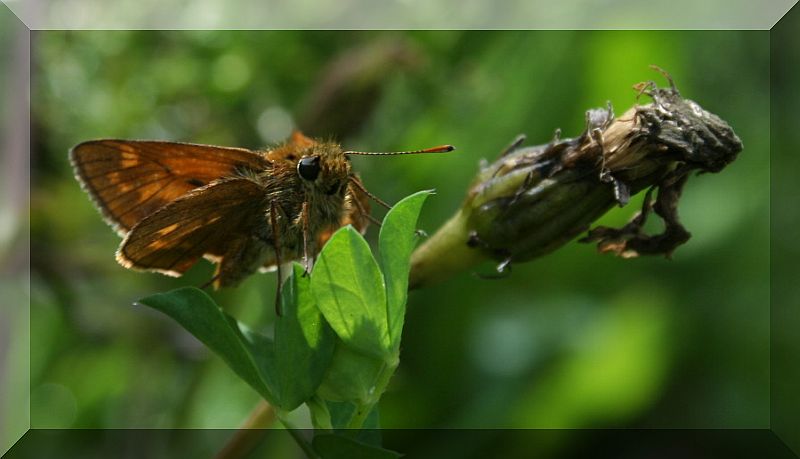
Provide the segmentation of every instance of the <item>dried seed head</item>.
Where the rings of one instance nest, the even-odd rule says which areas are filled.
[[[718,172],[735,159],[742,148],[741,142],[727,123],[690,100],[682,98],[669,76],[659,69],[670,82],[670,88],[658,88],[653,82],[641,83],[634,88],[652,99],[651,103],[632,107],[617,118],[610,106],[586,111],[586,128],[580,137],[561,139],[560,130],[549,144],[522,148],[521,136],[510,144],[494,163],[483,166],[474,181],[459,212],[415,253],[412,279],[443,276],[425,271],[424,266],[437,266],[426,262],[426,258],[457,254],[472,263],[484,257],[496,260],[505,268],[512,262],[526,261],[554,250],[588,229],[589,225],[615,204],[624,205],[633,194],[645,189],[651,189],[642,212],[622,229],[595,228],[584,241],[597,241],[601,251],[609,251],[627,257],[643,254],[671,254],[674,249],[688,240],[689,234],[680,224],[677,214],[677,203],[688,173],[694,170]],[[641,228],[651,208],[665,221],[665,233],[653,236],[644,235]],[[653,189],[658,189],[658,198],[651,204],[650,197]]]

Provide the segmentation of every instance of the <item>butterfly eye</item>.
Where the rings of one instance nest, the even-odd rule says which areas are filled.
[[[312,156],[308,157],[305,157],[300,160],[297,167],[298,173],[303,179],[310,181],[314,181],[318,176],[320,172],[320,158],[317,156]]]

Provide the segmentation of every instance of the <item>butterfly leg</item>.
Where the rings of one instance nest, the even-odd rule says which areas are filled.
[[[387,210],[393,207],[387,203],[373,194],[369,192],[359,180],[352,175],[349,179],[350,183],[356,186],[359,190],[379,204],[387,209]]]
[[[224,253],[218,261],[217,269],[211,281],[216,289],[223,287],[234,287],[246,278],[257,271],[271,254],[272,242],[267,240],[263,237],[256,235],[243,236],[239,235],[231,238],[225,247]]]
[[[310,242],[309,225],[309,212],[308,201],[304,201],[302,205],[301,213],[303,232],[303,253],[304,275],[305,277],[311,272],[313,262],[310,255],[309,246]]]
[[[220,277],[220,273],[218,268],[217,271],[210,279],[199,286],[200,289],[205,290],[206,290],[213,285],[214,285],[214,289],[215,289],[219,288],[217,284],[218,284],[218,280]]]
[[[277,284],[275,306],[275,310],[277,317],[282,315],[281,307],[282,275],[282,269],[281,250],[278,220],[278,211],[273,201],[270,205],[269,215],[272,234],[272,238],[274,245],[275,256],[277,271]]]
[[[351,202],[355,205],[361,216],[374,224],[379,227],[381,227],[381,222],[377,219],[371,215],[370,215],[368,211],[360,201],[354,196],[353,188],[348,185],[349,189],[349,193],[351,197]],[[363,222],[358,222],[361,224]]]

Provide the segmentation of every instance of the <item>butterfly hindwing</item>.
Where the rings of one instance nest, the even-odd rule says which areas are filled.
[[[253,237],[254,228],[263,233],[259,235],[265,242],[270,236],[266,217],[267,195],[263,186],[247,178],[232,178],[218,181],[194,190],[166,205],[134,226],[122,243],[117,253],[117,260],[125,267],[159,272],[174,276],[180,276],[204,255],[221,257],[227,254],[229,248],[242,240]]]

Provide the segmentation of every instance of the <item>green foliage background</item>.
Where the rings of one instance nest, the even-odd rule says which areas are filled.
[[[639,427],[766,428],[769,423],[769,37],[767,32],[474,32],[443,31],[391,32],[45,31],[32,35],[33,177],[31,213],[32,299],[32,426],[37,427],[104,428],[234,428],[242,422],[259,396],[169,318],[130,304],[137,298],[185,285],[199,285],[209,278],[212,266],[203,262],[180,279],[123,270],[112,258],[120,239],[103,222],[71,174],[66,150],[84,139],[109,137],[165,139],[257,148],[279,141],[294,124],[312,135],[333,136],[349,149],[385,151],[452,143],[459,149],[450,155],[353,159],[369,190],[391,203],[419,189],[437,188],[423,210],[420,228],[432,233],[457,207],[482,158],[491,159],[519,133],[526,133],[531,144],[546,143],[559,126],[565,136],[577,136],[583,127],[585,110],[611,101],[619,114],[634,103],[633,83],[663,79],[647,67],[654,63],[670,71],[683,94],[730,122],[745,145],[739,159],[721,173],[690,179],[679,212],[694,237],[669,260],[658,258],[623,260],[597,254],[591,246],[573,243],[538,261],[515,266],[512,277],[498,281],[478,280],[467,272],[442,284],[410,293],[398,371],[381,402],[381,425],[392,428],[458,427],[463,428],[524,427],[550,428]],[[260,330],[273,321],[274,275],[254,275],[240,288],[213,294],[232,315]],[[340,98],[326,99],[314,95],[338,58],[350,71]],[[628,220],[639,200],[609,213],[600,223],[618,225]],[[420,440],[416,431],[394,432],[387,446]],[[560,442],[539,445],[552,453],[570,440],[568,432]],[[311,123],[313,108],[321,107],[325,116]],[[367,239],[378,240],[374,227]]]

